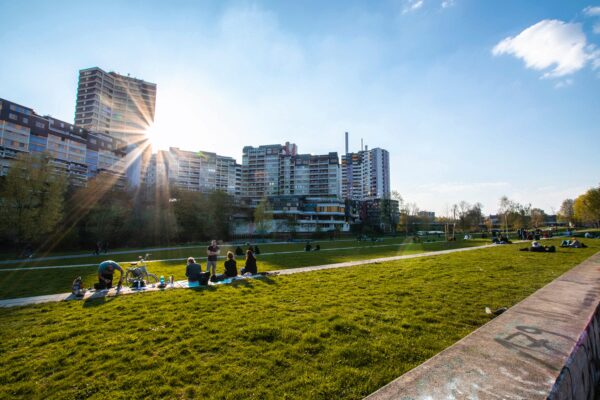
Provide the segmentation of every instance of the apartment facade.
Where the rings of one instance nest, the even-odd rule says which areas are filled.
[[[380,148],[376,148],[369,150],[368,148],[355,153],[348,153],[342,156],[342,197],[349,200],[363,200],[375,198],[389,198],[391,193],[390,184],[390,175],[389,152]]]
[[[130,185],[138,186],[145,174],[152,151],[146,138],[146,132],[154,121],[157,85],[153,83],[128,76],[121,75],[114,72],[107,72],[97,67],[84,69],[79,71],[79,78],[75,114],[75,124],[93,132],[105,134],[115,139],[125,142],[127,146],[127,174]]]
[[[247,146],[243,148],[243,152],[241,172],[241,196],[254,204],[264,197],[279,196],[307,196],[340,198],[340,178],[339,161],[337,153],[333,152],[323,155],[298,154],[296,144],[287,143],[283,145],[266,145],[257,147]]]
[[[240,189],[241,166],[237,164],[234,158],[219,155],[211,152],[182,150],[171,146],[168,151],[161,151],[152,157],[146,177],[147,183],[167,182],[171,185],[181,189],[191,191],[206,192],[221,190],[231,195],[239,195]]]
[[[0,98],[0,175],[5,175],[19,153],[38,153],[47,152],[52,158],[52,164],[56,170],[64,173],[68,176],[70,184],[77,186],[84,186],[89,178],[95,176],[101,172],[108,172],[116,175],[118,179],[122,179],[123,175],[125,151],[125,143],[104,134],[92,133],[85,129],[49,116],[41,116],[32,109]]]

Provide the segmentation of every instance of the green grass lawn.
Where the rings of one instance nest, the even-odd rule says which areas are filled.
[[[281,252],[298,251],[304,247],[300,244],[265,245],[264,253],[275,252],[270,255],[266,254],[257,256],[259,271],[267,271],[366,259],[448,249],[462,247],[478,246],[487,242],[477,240],[452,242],[407,244],[400,240],[389,240],[384,242],[368,243],[346,242],[321,242],[322,250],[317,252],[303,252],[288,254],[277,254]],[[75,268],[36,270],[1,271],[3,269],[17,267],[12,265],[0,269],[0,299],[67,292],[70,291],[71,284],[75,277],[82,276],[87,287],[91,287],[93,282],[97,281],[97,266]],[[177,279],[185,279],[185,258],[192,252],[177,254],[180,260],[148,263],[148,270],[154,274],[167,276],[172,275]],[[82,261],[77,259],[53,260],[56,265],[76,265]],[[219,260],[217,272],[221,274],[224,270],[223,260]],[[131,256],[123,255],[115,261],[131,260]],[[242,267],[244,262],[242,257],[238,262],[238,270]],[[85,259],[83,263],[92,263],[91,259]],[[122,267],[128,267],[129,263],[122,263]],[[202,268],[206,267],[205,261],[202,261]],[[335,248],[340,248],[340,250],[328,251]],[[221,254],[226,252],[226,247]]]
[[[198,258],[205,259],[208,244],[181,247],[170,250],[162,250],[148,249],[126,254],[115,254],[111,252],[97,256],[90,254],[75,253],[71,254],[52,253],[47,256],[58,256],[75,257],[73,258],[61,258],[49,260],[38,260],[34,259],[8,264],[0,264],[0,269],[5,268],[40,266],[85,264],[92,263],[98,263],[104,260],[109,259],[119,262],[128,262],[137,260],[139,256],[150,253],[153,260],[170,259],[176,258],[181,259],[191,256]],[[408,243],[412,243],[412,238],[407,239],[403,237],[389,237],[380,242],[373,242],[367,241],[359,242],[355,240],[317,241],[312,241],[313,246],[318,243],[322,249],[330,248],[359,247],[370,247],[374,245]],[[258,244],[262,254],[263,253],[290,251],[300,251],[304,249],[305,242],[294,242],[292,243],[270,243]],[[225,256],[227,251],[234,251],[236,246],[226,244],[221,246],[221,256]],[[424,239],[424,242],[429,242],[442,241],[444,238],[432,237]],[[244,250],[247,248],[243,245],[240,245]]]
[[[2,310],[0,318],[0,351],[3,367],[0,371],[0,398],[45,399],[213,398],[230,399],[254,398],[259,399],[359,399],[441,351],[489,320],[483,307],[512,306],[600,249],[600,240],[587,240],[588,249],[560,249],[554,254],[519,252],[520,245],[502,246],[468,252],[239,282],[233,285],[197,290],[173,290],[84,302],[64,302]]]

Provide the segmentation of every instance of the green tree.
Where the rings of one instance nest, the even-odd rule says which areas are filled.
[[[584,194],[579,196],[574,203],[574,213],[576,218],[580,221],[597,226],[600,226],[600,187],[590,189]]]
[[[208,209],[205,199],[205,195],[201,193],[181,190],[176,190],[173,194],[174,211],[179,229],[179,235],[180,241],[188,242],[204,240],[209,237],[208,226],[209,226]]]
[[[206,197],[206,201],[208,217],[208,225],[206,232],[212,239],[228,240],[232,226],[233,204],[233,198],[224,191],[218,190],[209,193]]]
[[[34,245],[40,244],[46,235],[50,234],[58,225],[63,216],[63,207],[67,184],[66,177],[55,170],[50,163],[51,159],[48,154],[21,154],[15,160],[4,181],[0,194],[0,204],[1,232],[2,236],[19,246],[28,243]]]
[[[270,228],[272,219],[273,219],[271,206],[267,198],[263,197],[256,207],[254,211],[254,221],[257,233],[261,234],[265,234]]]

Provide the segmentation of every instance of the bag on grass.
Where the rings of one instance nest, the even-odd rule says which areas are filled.
[[[83,282],[81,276],[79,276],[73,281],[72,288],[72,294],[78,297],[82,297],[83,295]]]

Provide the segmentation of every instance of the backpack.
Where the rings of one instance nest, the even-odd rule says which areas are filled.
[[[79,276],[73,281],[72,288],[72,293],[77,297],[82,297],[84,296],[83,283],[81,276]]]

